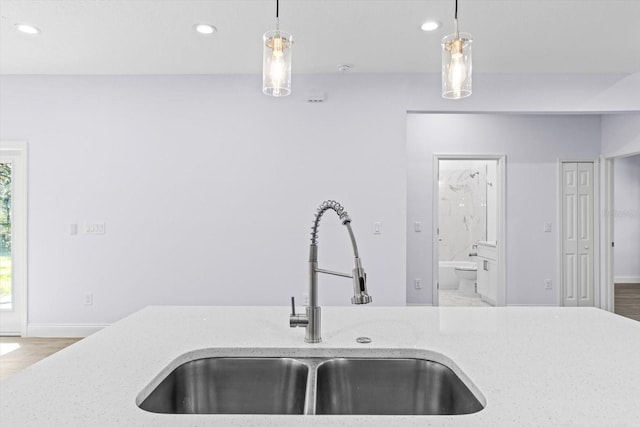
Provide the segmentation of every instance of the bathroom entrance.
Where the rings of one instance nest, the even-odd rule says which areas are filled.
[[[504,305],[503,231],[504,181],[504,158],[500,156],[436,156],[434,160],[434,224],[436,240],[434,244],[434,283],[439,283],[434,289],[434,300],[441,306],[489,306]]]

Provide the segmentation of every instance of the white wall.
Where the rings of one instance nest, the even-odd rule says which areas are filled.
[[[310,228],[316,208],[324,199],[333,198],[343,203],[350,215],[374,301],[378,305],[401,305],[405,303],[405,229],[404,112],[388,93],[385,103],[377,102],[380,94],[368,89],[373,86],[365,80],[342,79],[327,83],[331,90],[327,104],[304,103],[304,89],[297,98],[273,99],[260,94],[260,79],[248,77],[5,77],[2,86],[2,138],[29,141],[29,322],[34,323],[110,323],[148,304],[288,305],[290,295],[301,297],[308,287],[307,263]],[[348,234],[336,217],[326,215],[320,227],[319,249],[320,267],[350,272],[353,258]],[[348,279],[321,276],[320,302],[324,304],[349,304],[353,286]],[[69,235],[71,222],[106,221],[105,236]],[[374,236],[370,227],[375,220],[383,223],[383,234]],[[83,305],[86,292],[94,293],[94,305]],[[384,125],[372,126],[371,118],[384,118]],[[285,312],[281,325],[288,327]]]
[[[615,244],[614,251],[614,283],[627,282],[640,283],[640,154],[628,157],[616,158],[614,162],[614,209],[613,214],[614,240]]]
[[[602,139],[601,150],[604,157],[613,157],[635,153],[640,153],[640,112],[635,113],[609,114],[602,116]],[[636,93],[636,97],[640,98],[640,90]]]
[[[274,100],[260,93],[260,76],[0,76],[0,140],[26,140],[29,144],[29,321],[33,323],[109,323],[147,304],[288,304],[289,295],[301,296],[307,286],[307,248],[313,212],[322,200],[333,197],[343,203],[350,213],[375,305],[397,305],[406,303],[406,111],[640,111],[640,99],[624,88],[636,86],[636,77],[623,75],[474,75],[474,96],[456,103],[441,99],[439,75],[352,75],[295,76],[293,96]],[[342,226],[328,215],[320,230],[320,266],[346,270],[351,268],[348,237]],[[350,297],[350,282],[342,278],[321,277],[321,304],[347,304]],[[106,221],[107,234],[103,236],[68,235],[71,222]],[[326,104],[306,104],[305,95],[311,90],[327,92]],[[382,222],[382,234],[374,236],[370,230],[374,221]],[[94,305],[83,305],[86,292],[94,293]]]
[[[433,114],[410,114],[407,121],[408,171],[408,222],[420,221],[426,225],[421,233],[407,232],[407,300],[414,303],[432,304],[432,290],[430,279],[432,275],[432,175],[434,154],[506,154],[506,305],[554,305],[558,303],[557,282],[557,189],[558,159],[597,159],[600,152],[600,117],[596,115],[585,116],[575,115]],[[424,288],[416,291],[412,285],[414,277],[423,278]],[[553,290],[544,290],[544,279],[552,279],[555,285]],[[545,233],[543,227],[545,222],[553,222],[553,232]]]

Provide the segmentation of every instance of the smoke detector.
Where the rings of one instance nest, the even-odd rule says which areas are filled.
[[[307,97],[307,102],[310,103],[321,103],[325,102],[325,93],[321,92],[310,92]]]

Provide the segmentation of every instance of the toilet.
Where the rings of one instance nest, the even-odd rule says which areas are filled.
[[[458,288],[458,293],[466,295],[476,295],[477,269],[477,264],[473,262],[464,262],[456,266],[454,270],[455,274],[459,281]]]

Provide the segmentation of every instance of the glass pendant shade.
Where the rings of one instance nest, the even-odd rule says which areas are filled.
[[[278,30],[267,31],[263,36],[263,93],[275,97],[286,96],[291,93],[291,59],[292,37],[289,33]]]
[[[442,41],[442,97],[448,99],[458,99],[470,96],[472,92],[472,39],[469,33],[460,32],[445,36]]]

